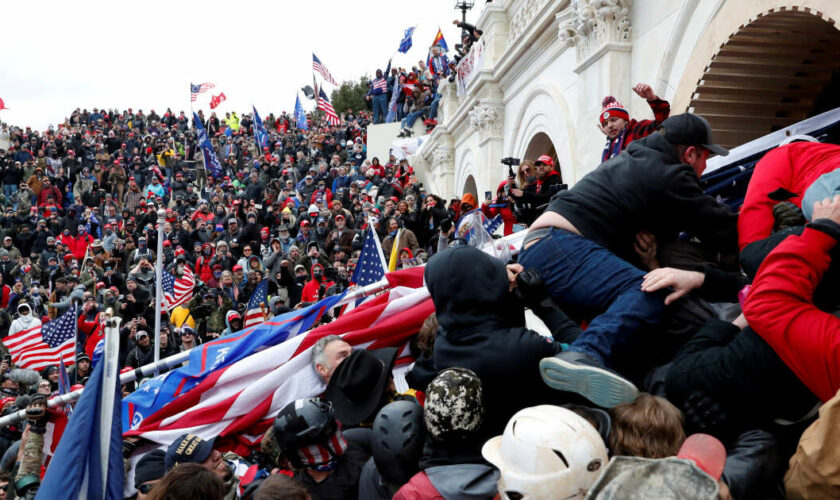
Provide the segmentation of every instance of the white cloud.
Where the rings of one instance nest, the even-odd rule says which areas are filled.
[[[407,55],[396,54],[393,64],[409,66],[426,57],[426,50],[440,26],[451,50],[458,41],[460,30],[450,23],[461,15],[454,8],[454,0],[291,0],[230,2],[218,0],[199,2],[150,0],[143,2],[92,0],[65,2],[51,0],[39,2],[13,2],[4,6],[4,39],[3,70],[0,74],[0,96],[10,109],[0,112],[0,119],[11,124],[45,129],[48,124],[59,123],[77,107],[153,109],[160,113],[170,106],[174,112],[190,110],[188,84],[210,81],[229,98],[218,110],[248,111],[253,103],[263,116],[271,112],[292,111],[297,90],[312,81],[311,55],[314,51],[339,82],[373,73],[376,68],[384,68],[407,27],[417,25],[413,47]],[[483,4],[477,2],[467,21],[475,22]],[[201,94],[197,105],[208,111],[209,94]]]

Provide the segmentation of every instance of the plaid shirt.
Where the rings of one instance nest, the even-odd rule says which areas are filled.
[[[631,119],[627,127],[614,139],[609,139],[602,154],[602,162],[616,156],[628,146],[632,141],[643,138],[657,130],[661,124],[670,115],[670,104],[666,101],[658,98],[647,102],[654,113],[654,120],[643,120],[639,121]]]

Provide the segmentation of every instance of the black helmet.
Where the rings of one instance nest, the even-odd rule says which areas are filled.
[[[395,401],[383,407],[375,418],[373,425],[374,437],[372,446],[373,458],[377,469],[384,480],[393,485],[401,485],[407,483],[412,476],[418,471],[418,462],[423,450],[425,432],[422,407],[414,401]]]
[[[288,404],[280,411],[273,424],[272,428],[274,438],[280,451],[297,467],[301,467],[296,451],[301,447],[322,442],[330,438],[338,429],[331,404],[315,398],[300,399]]]

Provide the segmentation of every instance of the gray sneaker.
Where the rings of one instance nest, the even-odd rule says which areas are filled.
[[[598,406],[605,408],[611,408],[619,404],[631,402],[638,396],[639,392],[633,383],[614,372],[606,368],[593,358],[584,353],[571,351],[565,351],[554,356],[542,359],[539,366],[541,375],[545,383],[553,389],[580,394]]]

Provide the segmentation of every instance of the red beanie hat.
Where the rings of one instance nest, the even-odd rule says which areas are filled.
[[[629,121],[629,114],[622,104],[613,96],[606,96],[602,102],[602,111],[599,118],[602,125],[606,122],[607,119],[614,116]]]

